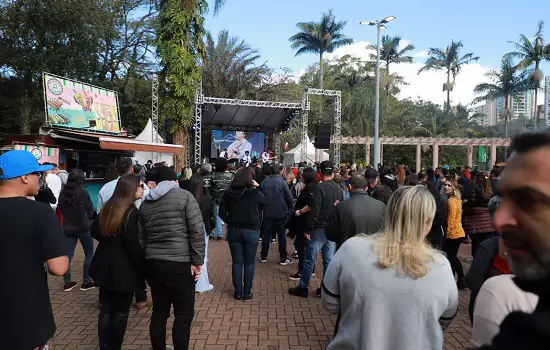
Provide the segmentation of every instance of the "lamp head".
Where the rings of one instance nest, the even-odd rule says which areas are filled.
[[[389,16],[385,18],[380,22],[383,23],[387,23],[395,19],[397,17],[393,16]]]

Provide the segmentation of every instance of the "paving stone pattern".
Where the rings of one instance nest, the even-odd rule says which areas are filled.
[[[315,296],[315,289],[320,285],[322,268],[320,256],[317,262],[317,276],[312,278],[312,286],[309,298],[305,299],[290,296],[286,290],[297,284],[287,278],[297,270],[297,260],[285,267],[278,265],[278,250],[275,244],[271,244],[267,265],[257,261],[255,273],[253,301],[246,303],[234,301],[232,297],[231,260],[227,241],[209,241],[209,262],[208,271],[214,291],[196,295],[195,318],[191,332],[190,349],[210,349],[299,350],[324,349],[332,337],[336,318],[323,311],[320,299]],[[98,289],[85,292],[79,290],[79,286],[70,292],[64,292],[62,278],[49,276],[49,283],[51,299],[58,331],[49,344],[51,349],[98,349],[97,320],[99,310]],[[445,350],[468,349],[471,333],[467,312],[469,292],[460,291],[460,311],[445,333]],[[123,349],[150,349],[149,330],[151,307],[140,310],[131,309]],[[78,282],[82,275],[83,252],[79,243],[72,264],[73,279]],[[470,256],[470,245],[462,245],[460,254],[461,260]],[[171,345],[171,334],[169,330],[167,343]],[[168,322],[171,329],[173,320],[171,316]],[[293,251],[289,241],[288,252]]]

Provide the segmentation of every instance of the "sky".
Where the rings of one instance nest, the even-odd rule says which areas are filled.
[[[456,80],[456,85],[451,95],[452,104],[469,104],[475,96],[473,90],[476,84],[487,81],[484,73],[499,68],[502,56],[515,48],[509,41],[518,41],[520,33],[530,37],[534,36],[539,18],[547,21],[547,42],[550,42],[550,0],[513,1],[509,0],[458,0],[454,1],[428,0],[394,0],[378,1],[342,0],[338,1],[318,0],[227,0],[226,5],[216,17],[211,12],[206,19],[206,27],[215,37],[220,30],[227,29],[230,35],[243,39],[252,47],[258,50],[263,60],[272,68],[289,67],[297,77],[310,65],[319,61],[315,54],[294,57],[295,51],[290,47],[288,39],[297,32],[296,22],[318,21],[323,13],[332,9],[337,19],[348,23],[342,33],[355,40],[353,45],[335,50],[328,58],[350,53],[367,60],[370,54],[366,49],[367,44],[376,44],[376,27],[362,26],[358,22],[380,19],[392,15],[397,18],[387,25],[387,29],[383,33],[391,36],[400,35],[404,42],[415,45],[414,62],[409,64],[392,65],[391,70],[404,77],[409,85],[401,87],[400,98],[423,98],[442,105],[446,97],[441,88],[446,79],[444,73],[431,72],[416,74],[425,61],[430,47],[445,48],[453,40],[463,40],[463,54],[472,52],[481,58],[476,63],[463,68]],[[546,63],[541,66],[545,75],[550,75],[550,64]],[[542,104],[543,93],[539,92],[539,104]]]

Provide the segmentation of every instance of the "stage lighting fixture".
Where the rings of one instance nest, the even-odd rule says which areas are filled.
[[[256,130],[259,131],[260,131],[261,127],[262,126],[257,125],[259,126],[256,126]]]

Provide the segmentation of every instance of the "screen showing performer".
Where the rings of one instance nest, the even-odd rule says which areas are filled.
[[[260,132],[228,131],[216,130],[212,130],[211,135],[212,142],[211,153],[211,157],[213,158],[217,157],[219,151],[225,151],[227,159],[245,160],[247,150],[249,158],[259,157],[264,149],[264,133]]]

